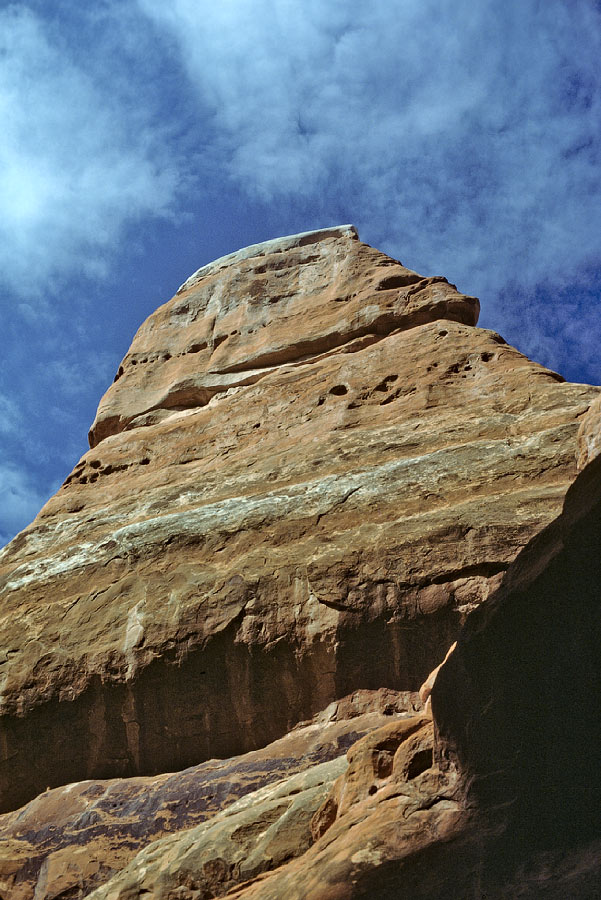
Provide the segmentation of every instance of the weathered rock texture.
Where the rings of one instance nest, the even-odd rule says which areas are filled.
[[[444,900],[528,898],[532,900],[595,900],[601,881],[601,681],[598,674],[601,639],[601,456],[586,468],[568,493],[563,514],[530,543],[511,566],[494,596],[470,615],[455,648],[439,672],[432,689],[435,737],[430,719],[422,715],[391,721],[360,739],[347,753],[348,767],[338,776],[312,820],[313,843],[303,855],[287,863],[278,856],[276,871],[249,871],[249,881],[237,888],[208,883],[204,866],[214,847],[210,830],[197,829],[146,848],[126,869],[92,895],[95,900],[137,900],[141,898],[196,900],[223,895],[240,900],[341,900]],[[224,865],[236,852],[235,840],[222,845]],[[282,802],[288,785],[284,783],[271,796]],[[222,834],[226,817],[217,817],[213,827]],[[312,774],[326,785],[322,767]]]
[[[453,654],[441,669],[431,697],[439,734],[438,758],[445,769],[459,772],[466,801],[480,813],[492,837],[479,876],[503,897],[500,886],[510,868],[532,874],[534,859],[540,868],[528,897],[597,897],[601,875],[601,679],[599,675],[599,649],[601,642],[601,459],[598,455],[584,470],[567,493],[563,514],[525,548],[508,572],[493,600],[470,615]],[[572,877],[572,889],[555,885],[545,872],[545,859],[564,878]]]
[[[578,468],[581,470],[591,461],[601,453],[601,394],[592,403],[587,413],[583,418],[578,435]]]
[[[284,898],[345,897],[350,888],[338,880],[343,866],[349,882],[352,870],[380,863],[382,854],[376,843],[383,824],[389,838],[424,843],[422,809],[432,805],[434,792],[443,818],[456,816],[457,804],[445,800],[450,781],[432,770],[432,722],[424,716],[394,721],[366,735],[348,751],[348,767],[342,759],[327,763],[238,802],[203,826],[153,844],[140,853],[126,869],[92,895],[95,900],[126,900],[146,894],[159,898],[176,896],[178,887],[185,898],[222,896],[235,885],[224,881],[233,868],[238,879],[251,880],[297,856],[296,845],[308,852],[295,865],[287,866],[273,879],[260,880],[250,895]],[[249,830],[253,822],[260,839],[244,849],[246,856],[240,859],[240,841],[233,837],[242,826]],[[223,874],[221,885],[209,880],[217,868]],[[302,835],[288,824],[290,818],[298,819]],[[277,823],[277,843],[274,847],[271,822]],[[297,804],[290,802],[290,789],[299,793]],[[312,807],[313,818],[306,815]]]
[[[193,865],[190,847],[195,827],[225,811],[215,822],[225,821],[225,833],[209,824],[199,828],[193,846],[205,855],[200,871],[208,870],[220,888],[283,861],[302,854],[311,842],[310,820],[335,776],[344,768],[344,753],[359,738],[385,724],[399,722],[415,714],[420,705],[418,696],[382,690],[376,692],[360,691],[329,706],[310,723],[300,725],[284,737],[265,748],[228,760],[206,762],[179,773],[105,781],[84,781],[45,792],[19,810],[0,816],[0,897],[21,900],[82,897],[127,865],[140,849],[163,835],[183,832],[182,841],[166,842],[174,859],[175,881]],[[255,839],[269,826],[269,847],[259,848]],[[218,834],[217,847],[207,847],[208,836]]]
[[[1,638],[0,809],[13,809],[48,787],[71,781],[174,771],[213,757],[228,757],[266,745],[334,700],[359,688],[416,690],[456,637],[466,614],[486,598],[520,548],[556,515],[574,473],[577,426],[599,389],[563,383],[561,377],[528,360],[496,334],[475,328],[478,304],[439,277],[425,279],[360,241],[348,226],[257,245],[202,269],[143,324],[101,405],[90,435],[92,447],[34,522],[0,554]]]

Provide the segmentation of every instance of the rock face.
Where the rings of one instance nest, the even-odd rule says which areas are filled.
[[[478,305],[440,277],[424,278],[358,240],[355,229],[343,227],[257,245],[202,269],[143,324],[101,405],[90,433],[91,448],[34,522],[0,554],[1,638],[0,809],[12,810],[42,791],[65,782],[175,771],[213,757],[229,757],[266,745],[334,700],[360,688],[416,690],[455,639],[467,613],[485,599],[522,546],[556,515],[575,472],[574,458],[579,420],[600,391],[571,383],[527,359],[495,333],[475,328]]]
[[[221,871],[227,871],[240,849],[232,835],[241,825],[241,813],[248,822],[249,810],[261,836],[240,861],[240,875],[257,883],[250,890],[250,896],[277,898],[349,897],[350,886],[339,879],[343,866],[349,873],[382,860],[381,851],[374,846],[384,823],[390,840],[400,836],[423,842],[419,814],[425,803],[432,803],[433,781],[446,815],[456,813],[457,804],[442,799],[449,780],[432,772],[432,722],[425,716],[393,721],[365,736],[348,751],[348,764],[341,760],[319,766],[263,792],[251,795],[201,827],[150,845],[136,857],[126,869],[92,895],[95,900],[126,900],[146,894],[160,898],[175,896],[179,887],[184,898],[220,896],[235,887],[232,883],[215,888],[208,881],[207,863],[214,859],[215,845],[227,828],[226,840],[221,846]],[[304,857],[264,881],[256,857],[262,857],[263,871],[267,871],[266,859],[273,860],[276,869],[296,854],[291,849],[304,843],[294,835],[295,829],[280,822],[281,817],[298,818],[298,807],[287,802],[291,788],[299,793],[304,810],[313,805],[312,831],[316,844],[308,840]],[[265,800],[269,811],[279,803],[278,821],[280,858],[263,848],[274,840],[265,817]],[[310,836],[309,822],[303,820],[303,835]],[[313,803],[301,795],[311,793]]]
[[[601,453],[601,396],[598,396],[592,403],[588,411],[584,417],[578,433],[578,468],[581,470],[593,459]]]
[[[207,873],[207,883],[225,890],[226,886],[304,852],[311,842],[310,821],[335,777],[345,768],[345,751],[359,739],[385,724],[399,723],[414,715],[420,705],[418,695],[382,690],[374,692],[361,691],[334,703],[308,723],[303,723],[279,740],[261,749],[230,760],[212,760],[178,773],[104,781],[86,781],[44,792],[20,810],[0,816],[0,897],[21,900],[82,897],[123,869],[142,847],[169,834],[174,840],[160,841],[152,856],[165,862],[163,851],[172,858],[171,874],[175,883],[191,866]],[[269,835],[260,847],[255,839],[268,827]]]
[[[532,540],[508,570],[496,594],[469,616],[455,648],[442,666],[432,688],[434,724],[424,714],[396,719],[365,735],[347,751],[347,763],[312,818],[313,844],[299,857],[286,862],[279,858],[274,872],[256,870],[238,889],[230,884],[227,896],[244,900],[399,900],[463,900],[468,897],[502,900],[515,897],[543,900],[592,900],[598,897],[601,874],[601,767],[601,684],[598,674],[601,633],[601,460],[599,456],[586,468],[568,492],[562,515]],[[93,900],[132,900],[146,896],[190,900],[224,895],[227,889],[209,888],[203,864],[212,848],[210,830],[196,829],[146,848],[123,871],[92,895]],[[270,796],[281,801],[288,787],[283,782]],[[326,788],[325,769],[318,767],[312,774]],[[228,817],[215,817],[212,829],[220,831]],[[234,816],[245,806],[232,806]]]
[[[567,493],[563,514],[524,549],[508,572],[493,600],[470,615],[456,649],[440,672],[431,699],[439,733],[438,755],[442,766],[462,775],[462,790],[469,804],[480,812],[494,838],[480,876],[492,885],[499,883],[498,859],[504,859],[533,870],[532,857],[541,861],[540,885],[548,891],[540,896],[596,897],[601,873],[601,769],[599,765],[601,742],[601,681],[599,677],[599,648],[601,640],[601,458],[597,456],[584,470]],[[544,857],[573,880],[573,890],[555,888],[544,879]]]

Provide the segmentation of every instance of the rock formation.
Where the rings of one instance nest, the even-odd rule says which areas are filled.
[[[241,900],[399,900],[462,900],[466,898],[550,900],[595,900],[601,877],[601,767],[601,687],[598,675],[598,650],[601,640],[599,609],[601,576],[601,458],[596,459],[569,490],[563,514],[533,539],[509,569],[497,593],[469,617],[455,649],[440,670],[432,690],[436,736],[429,718],[421,715],[394,720],[362,737],[347,753],[347,763],[312,819],[313,844],[299,857],[255,876],[226,895]],[[144,896],[190,900],[223,895],[208,891],[203,862],[213,847],[208,832],[195,829],[176,838],[151,844],[105,886],[93,893],[89,900],[129,900]]]
[[[311,842],[310,822],[333,780],[344,767],[344,754],[358,739],[389,722],[408,719],[420,708],[418,695],[382,690],[375,692],[361,691],[334,703],[308,723],[302,723],[278,741],[262,749],[228,760],[212,760],[178,773],[104,781],[84,781],[44,792],[20,810],[0,816],[0,896],[15,900],[83,896],[122,869],[147,843],[170,834],[176,837],[169,845],[176,882],[191,845],[205,856],[199,869],[207,868],[213,883],[232,883],[267,867],[276,849],[288,859],[300,855]],[[214,819],[232,824],[231,834],[207,847],[205,833]],[[282,823],[274,812],[281,809],[287,796],[294,796],[294,816],[286,808]],[[269,846],[258,849],[251,843],[269,825]],[[236,800],[246,798],[236,816]],[[181,831],[184,844],[180,844],[176,835]]]
[[[441,874],[455,859],[451,838],[477,856],[470,821],[488,802],[466,785],[481,763],[475,748],[463,750],[461,717],[436,711],[449,671],[464,665],[464,638],[442,668],[432,694],[438,736],[437,765],[432,767],[432,728],[413,699],[412,719],[394,709],[391,721],[350,749],[348,763],[333,751],[286,768],[274,763],[269,777],[248,780],[218,807],[206,803],[208,770],[217,788],[239,764],[251,768],[271,744],[342,697],[361,691],[416,691],[458,637],[462,626],[498,586],[519,551],[557,516],[575,472],[598,452],[599,388],[573,384],[524,357],[495,333],[477,328],[478,303],[438,276],[424,278],[364,243],[350,225],[258,244],[202,268],[141,326],[90,429],[90,448],[34,522],[0,553],[0,691],[0,829],[8,862],[0,861],[0,875],[18,900],[42,897],[80,897],[152,839],[162,837],[132,869],[152,877],[152,859],[162,869],[164,884],[123,882],[105,897],[133,898],[146,892],[188,900],[241,891],[243,897],[381,897],[398,889],[399,867],[423,886],[411,896],[440,897]],[[81,847],[96,847],[97,869],[77,870],[72,848],[81,839]],[[113,795],[140,819],[138,831],[106,808]],[[165,811],[189,791],[198,798],[181,820]],[[72,874],[63,888],[46,887],[66,860]],[[86,779],[93,781],[43,795],[19,813],[10,812],[50,788]],[[104,826],[117,835],[111,851],[101,849]],[[252,845],[267,827],[276,844]],[[23,860],[29,852],[38,869],[24,876]],[[437,859],[438,872],[425,877],[429,859]],[[298,822],[286,838],[286,821]]]

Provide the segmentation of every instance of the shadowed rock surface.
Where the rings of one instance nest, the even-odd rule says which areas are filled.
[[[439,277],[425,279],[358,240],[353,229],[346,227],[258,245],[201,270],[141,326],[112,386],[100,403],[89,451],[38,516],[0,555],[1,640],[0,809],[9,810],[60,782],[175,771],[209,758],[235,755],[266,745],[337,698],[359,688],[416,690],[453,641],[467,613],[484,599],[520,548],[557,513],[573,473],[577,426],[599,389],[569,383],[523,356],[494,333],[475,328],[478,304]]]

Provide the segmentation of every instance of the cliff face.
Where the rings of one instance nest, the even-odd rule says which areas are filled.
[[[523,549],[490,600],[472,613],[434,683],[432,692],[434,724],[425,715],[398,717],[368,733],[348,750],[346,763],[311,819],[312,845],[297,858],[271,867],[265,853],[263,871],[246,872],[246,884],[208,882],[216,860],[216,845],[207,829],[196,829],[150,845],[108,883],[90,896],[95,900],[129,900],[147,895],[162,898],[236,897],[242,900],[354,900],[411,898],[415,900],[461,900],[465,897],[591,900],[598,897],[601,874],[601,781],[599,758],[601,743],[601,696],[597,652],[601,639],[601,458],[593,460],[569,489],[562,514]],[[219,846],[223,868],[235,858],[235,840]],[[215,818],[212,828],[223,829],[222,817]],[[230,809],[236,824],[239,808]]]
[[[468,614],[486,600],[523,546],[559,513],[566,490],[575,477],[578,427],[582,466],[596,451],[596,388],[571,384],[523,356],[493,332],[476,328],[478,303],[439,277],[425,278],[364,244],[350,225],[258,244],[202,268],[141,326],[90,428],[90,449],[34,522],[0,554],[1,639],[0,794],[2,810],[13,810],[47,788],[84,779],[130,778],[168,772],[265,747],[339,698],[360,690],[416,691],[455,639]],[[381,820],[407,820],[413,810],[434,809],[441,821],[417,815],[414,847],[427,819],[433,843],[464,823],[462,763],[432,772],[432,732],[425,722],[407,736],[397,724],[418,708],[394,713],[392,731],[366,753],[388,761],[378,776],[397,806]],[[315,849],[344,828],[336,792],[318,819]],[[13,818],[5,819],[13,890],[20,871],[19,829]],[[232,886],[245,870],[233,857],[223,878],[208,877],[207,897]],[[167,814],[160,829],[141,829],[140,842],[185,826]],[[368,777],[355,794],[344,815],[354,815],[356,802],[374,803]],[[303,839],[288,841],[277,860],[297,855],[308,833],[305,813]],[[281,796],[264,799],[276,822]],[[261,831],[258,823],[238,820],[246,835]],[[319,805],[317,782],[310,789],[313,815]],[[50,841],[47,853],[65,852],[62,844]]]

